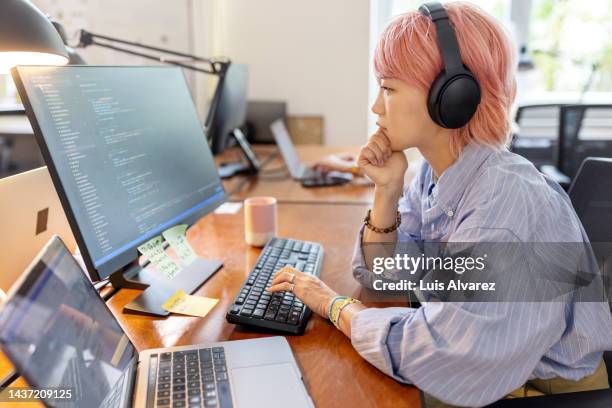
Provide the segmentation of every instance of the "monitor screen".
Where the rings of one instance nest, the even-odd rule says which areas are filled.
[[[46,162],[93,281],[102,279],[136,259],[139,245],[177,223],[192,223],[225,201],[225,194],[209,147],[200,124],[181,69],[176,67],[91,66],[35,67],[15,67],[13,74]]]
[[[206,121],[210,127],[208,137],[210,141],[213,153],[218,154],[223,152],[227,146],[228,142],[229,136],[235,129],[244,125],[246,120],[247,106],[248,66],[243,64],[231,63],[224,77],[218,85],[219,101],[217,108],[213,111],[209,111],[209,116]]]
[[[98,407],[116,398],[118,407],[122,395],[130,394],[137,356],[135,348],[61,240],[55,235],[14,287],[0,314],[0,342],[5,353],[32,387],[41,389],[54,388],[56,392],[50,395],[54,400],[45,402],[53,406],[69,406]]]

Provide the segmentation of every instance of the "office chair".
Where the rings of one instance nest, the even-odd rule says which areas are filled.
[[[510,150],[526,158],[534,164],[538,169],[544,165],[552,165],[556,164],[556,155],[560,110],[564,104],[556,103],[550,104],[535,104],[519,106],[515,116],[515,122],[518,127],[518,132],[513,134]]]
[[[609,226],[612,221],[612,159],[606,158],[587,158],[581,164],[569,190],[569,195],[576,211],[591,242],[599,265],[604,274],[604,286],[610,303],[611,285],[609,273],[612,264],[612,230]],[[512,399],[498,401],[487,408],[563,408],[567,407],[596,408],[612,407],[612,389],[601,390]],[[612,351],[605,351],[603,357],[608,373],[608,381],[612,385]]]
[[[584,159],[590,156],[605,157],[612,157],[612,105],[598,104],[600,105],[565,105],[560,107],[558,142],[556,150],[555,166],[545,165],[540,170],[545,174],[557,181],[566,189],[569,185],[569,180],[574,177]]]

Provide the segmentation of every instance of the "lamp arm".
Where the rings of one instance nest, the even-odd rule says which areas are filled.
[[[223,76],[231,61],[228,59],[212,59],[163,48],[120,39],[104,35],[96,34],[83,30],[79,30],[79,44],[74,48],[84,48],[91,45],[94,45],[111,49],[132,55],[138,56],[159,62],[175,65],[195,71],[219,76]],[[108,42],[117,43],[143,49],[190,59],[195,62],[209,64],[210,69],[199,68],[193,65],[177,61],[170,60],[164,57],[137,51],[107,43]],[[106,41],[104,42],[96,41],[97,38]]]

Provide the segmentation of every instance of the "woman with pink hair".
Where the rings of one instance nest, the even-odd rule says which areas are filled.
[[[374,54],[374,68],[381,88],[371,110],[378,116],[378,129],[359,153],[358,166],[375,184],[375,198],[359,234],[353,262],[353,275],[362,285],[378,290],[381,277],[391,282],[401,282],[398,265],[381,271],[381,253],[420,255],[428,243],[503,243],[534,248],[539,243],[573,243],[588,245],[588,239],[565,192],[555,183],[542,176],[530,162],[506,149],[510,131],[510,110],[516,94],[514,46],[497,21],[477,7],[464,1],[444,4],[428,3],[416,11],[400,15],[384,30]],[[608,304],[602,300],[587,302],[554,302],[502,294],[503,301],[471,301],[466,297],[448,301],[429,289],[413,291],[421,303],[419,307],[368,308],[355,299],[339,295],[317,278],[286,266],[276,276],[269,291],[291,291],[316,313],[331,320],[350,340],[360,355],[387,375],[421,388],[427,407],[482,406],[506,397],[537,395],[609,388],[602,352],[612,349],[612,318]],[[534,259],[519,255],[503,268],[493,268],[487,273],[502,280],[515,276],[539,277]],[[415,146],[426,160],[409,187],[403,185],[408,162],[403,151]],[[569,252],[543,255],[552,264],[571,265],[574,261]],[[425,282],[435,273],[422,266],[410,274]],[[532,293],[531,287],[518,281],[519,292]]]

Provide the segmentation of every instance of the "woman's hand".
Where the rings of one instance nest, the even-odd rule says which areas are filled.
[[[272,281],[272,286],[267,290],[271,292],[284,291],[289,291],[293,282],[294,286],[293,293],[298,298],[315,313],[327,319],[328,315],[328,307],[331,300],[338,294],[330,288],[318,278],[310,274],[307,274],[288,266],[286,266],[279,270]]]
[[[323,173],[327,173],[331,171],[354,172],[357,166],[356,158],[353,154],[347,153],[342,153],[338,154],[334,154],[326,156],[314,164],[314,169]]]
[[[367,144],[362,147],[357,162],[358,165],[363,171],[374,183],[379,188],[387,188],[396,189],[400,191],[403,189],[404,177],[408,164],[404,153],[392,151],[390,142],[383,129],[379,128],[370,138]]]

